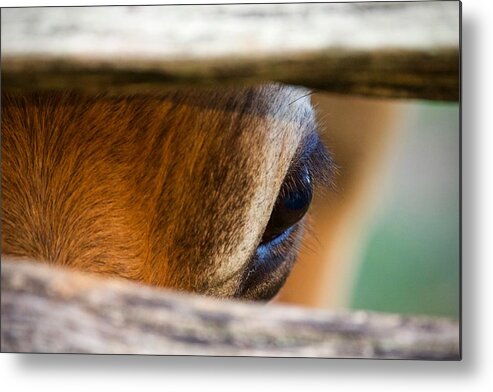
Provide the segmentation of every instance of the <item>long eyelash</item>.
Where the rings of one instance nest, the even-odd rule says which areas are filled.
[[[310,92],[299,97],[289,103],[288,105],[290,105],[299,100],[308,96],[310,96],[318,91],[314,90],[314,91],[310,91]]]
[[[337,173],[338,168],[329,152],[322,142],[317,132],[312,132],[303,143],[303,151],[288,171],[285,182],[281,190],[281,198],[284,192],[289,192],[295,189],[304,190],[305,183],[299,180],[299,175],[301,168],[306,167],[311,177],[313,184],[313,188],[317,191],[335,190],[335,184],[334,179]]]
[[[329,188],[333,189],[335,186],[334,179],[337,173],[338,168],[332,156],[322,142],[318,134],[315,134],[315,146],[311,152],[306,158],[305,163],[312,177],[315,186],[320,186],[324,188]]]

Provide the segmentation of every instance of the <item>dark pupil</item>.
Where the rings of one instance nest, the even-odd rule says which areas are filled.
[[[262,243],[268,242],[274,239],[299,221],[304,216],[308,209],[312,198],[313,191],[310,173],[306,167],[302,167],[293,177],[285,181],[277,199],[265,231],[262,238]]]

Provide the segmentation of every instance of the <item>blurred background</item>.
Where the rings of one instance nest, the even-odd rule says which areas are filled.
[[[339,167],[335,191],[319,192],[311,211],[311,220],[299,260],[278,301],[311,307],[331,309],[351,308],[410,314],[426,314],[459,318],[459,262],[460,258],[459,193],[459,154],[460,148],[458,104],[412,101],[371,99],[322,94],[313,95],[324,140],[333,154]]]

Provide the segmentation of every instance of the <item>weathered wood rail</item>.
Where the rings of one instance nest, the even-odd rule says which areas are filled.
[[[70,88],[93,92],[108,91],[118,93],[155,92],[170,86],[182,84],[252,83],[264,81],[276,81],[334,92],[382,97],[413,98],[440,100],[459,100],[459,2],[435,2],[238,5],[113,7],[2,9],[2,88],[14,91],[55,88]]]
[[[46,352],[240,356],[371,358],[450,360],[459,359],[459,328],[456,322],[444,319],[359,312],[326,312],[276,305],[266,305],[208,298],[145,287],[130,282],[104,279],[76,272],[53,268],[44,264],[3,260],[1,275],[1,348],[3,352]]]

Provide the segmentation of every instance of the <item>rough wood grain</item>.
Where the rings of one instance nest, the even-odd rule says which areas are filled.
[[[219,83],[252,83],[269,80],[301,85],[334,92],[384,97],[417,98],[440,100],[459,100],[459,2],[377,3],[366,3],[175,6],[2,9],[2,86],[13,91],[56,88],[74,88],[90,92],[106,91],[117,93],[153,92],[179,84],[209,85]]]
[[[266,305],[220,300],[153,289],[124,281],[107,280],[31,262],[7,261],[2,261],[1,300],[1,350],[7,352],[133,353],[140,354],[310,357],[361,358],[384,358],[446,360],[459,360],[459,326],[451,320],[361,312],[346,312],[332,313],[282,306]]]

